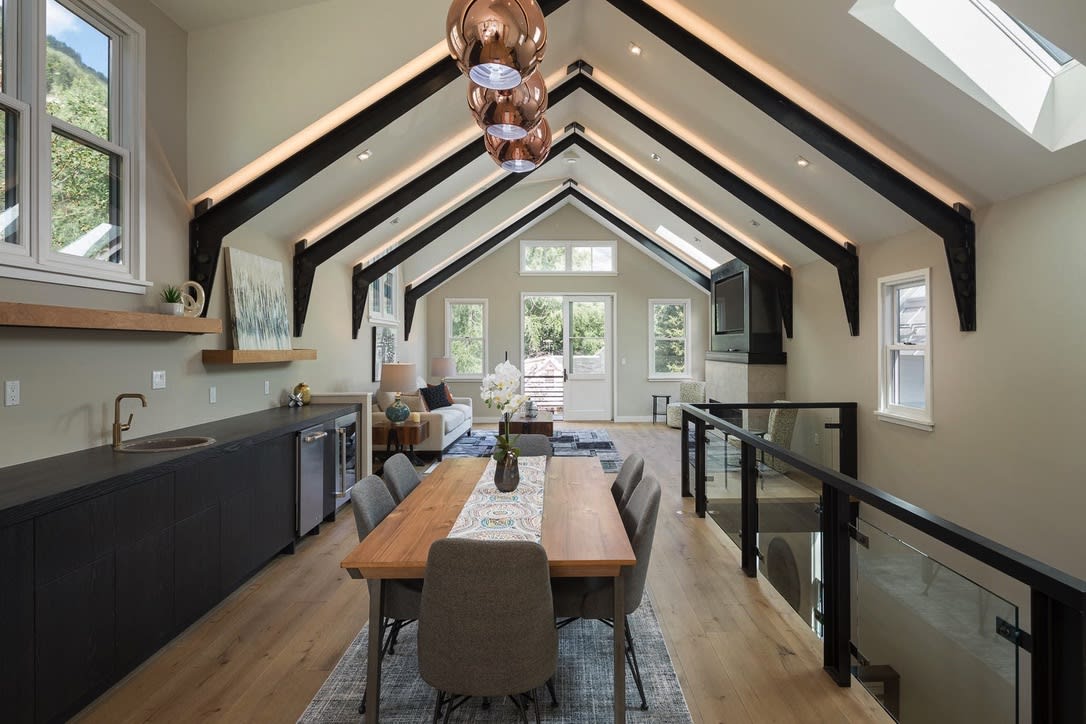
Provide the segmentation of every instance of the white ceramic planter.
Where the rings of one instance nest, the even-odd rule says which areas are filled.
[[[173,316],[184,316],[184,311],[185,309],[184,304],[180,303],[160,302],[159,306],[159,310],[161,314]]]

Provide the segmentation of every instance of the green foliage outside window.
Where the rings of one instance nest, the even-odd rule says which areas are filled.
[[[524,269],[528,271],[540,272],[553,271],[564,271],[566,267],[566,246],[527,246],[525,250]]]
[[[482,375],[484,371],[484,340],[485,336],[484,321],[484,306],[480,303],[455,303],[450,305],[450,329],[449,352],[455,361],[457,375]]]
[[[658,374],[682,373],[686,371],[685,343],[686,333],[686,307],[682,304],[653,304],[653,328],[654,348],[653,371]]]

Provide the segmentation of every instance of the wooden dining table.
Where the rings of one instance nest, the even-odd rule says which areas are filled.
[[[551,577],[610,577],[613,582],[614,620],[614,722],[625,722],[625,618],[622,568],[636,564],[635,556],[599,460],[593,457],[552,457],[547,460],[541,542],[547,553]],[[340,564],[353,578],[366,580],[369,588],[369,629],[366,713],[368,722],[379,722],[381,621],[383,617],[383,581],[393,579],[424,579],[430,544],[447,536],[489,461],[485,458],[456,458],[443,461]]]

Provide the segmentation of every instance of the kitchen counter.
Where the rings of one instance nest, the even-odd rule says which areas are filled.
[[[0,529],[65,506],[211,458],[315,425],[358,410],[358,404],[315,404],[299,408],[280,407],[147,436],[151,438],[181,436],[207,436],[215,439],[216,443],[203,448],[161,453],[123,453],[115,451],[108,445],[0,468]],[[128,442],[145,438],[130,438]]]

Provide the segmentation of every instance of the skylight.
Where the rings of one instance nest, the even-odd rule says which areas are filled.
[[[656,230],[656,234],[676,247],[685,254],[698,262],[710,270],[719,265],[714,259],[680,236],[661,224]]]
[[[1086,105],[1077,100],[1086,95],[1086,67],[1031,27],[1005,12],[991,0],[856,0],[850,14],[1053,152],[1086,139]]]

